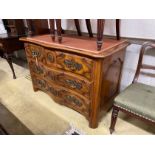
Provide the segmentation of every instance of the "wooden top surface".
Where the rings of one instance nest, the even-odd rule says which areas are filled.
[[[21,41],[33,43],[44,46],[44,47],[60,49],[66,50],[69,52],[76,53],[89,56],[92,57],[105,57],[114,53],[123,48],[125,48],[130,44],[126,41],[128,40],[118,40],[120,41],[113,39],[105,39],[104,37],[103,42],[102,49],[99,51],[97,51],[97,49],[96,38],[82,37],[63,36],[62,38],[62,42],[60,45],[57,40],[54,43],[52,40],[50,35],[39,35],[41,36],[28,37],[24,38],[20,38]]]

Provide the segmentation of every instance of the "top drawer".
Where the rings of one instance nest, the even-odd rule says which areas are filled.
[[[88,79],[88,80],[92,80],[93,71],[93,67],[94,65],[93,60],[88,58],[72,54],[69,54],[67,53],[54,50],[50,50],[40,46],[33,44],[26,44],[25,48],[26,50],[27,57],[32,59],[37,62],[35,63],[41,62],[49,67],[54,67],[71,72],[77,74],[78,74]]]
[[[61,52],[56,52],[56,59],[57,67],[61,69],[66,70],[70,72],[72,72],[83,76],[90,80],[92,79],[93,65],[93,61],[91,59],[79,56],[72,54],[68,54]]]

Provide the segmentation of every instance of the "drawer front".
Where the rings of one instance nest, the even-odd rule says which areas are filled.
[[[27,57],[28,57],[35,60],[36,61],[46,62],[45,61],[44,52],[44,48],[43,47],[31,44],[27,44],[29,45],[25,46],[26,53]]]
[[[53,84],[49,84],[47,81],[37,77],[34,74],[32,78],[32,79],[34,87],[43,91],[48,94],[57,102],[73,109],[81,113],[87,117],[88,117],[89,113],[89,101],[72,92],[68,91],[61,87],[57,86]]]
[[[36,62],[30,60],[29,62],[28,60],[30,70],[32,74],[35,74],[43,77],[45,74],[45,70],[44,66],[39,63],[40,64],[36,64]]]
[[[87,101],[87,100],[83,98],[78,95],[76,95],[72,92],[66,90],[61,87],[60,87],[50,84],[48,87],[48,91],[49,95],[50,95],[56,99],[56,101],[57,101],[62,104],[75,110],[76,111],[80,112],[81,113],[87,117],[88,117],[89,111],[89,101]]]
[[[55,82],[57,84],[70,89],[75,91],[83,95],[89,99],[90,97],[92,85],[90,82],[88,82],[85,80],[78,79],[77,77],[63,72],[49,69],[46,69],[45,77],[48,81]]]
[[[93,66],[93,61],[90,59],[86,58],[71,54],[67,54],[62,52],[56,52],[56,59],[57,67],[62,69],[65,70],[75,73],[87,78],[87,79],[91,80],[92,76]]]
[[[46,65],[49,66],[49,67],[54,65],[55,63],[55,53],[54,52],[56,51],[52,50],[54,51],[46,49],[44,50],[45,54],[45,57]]]

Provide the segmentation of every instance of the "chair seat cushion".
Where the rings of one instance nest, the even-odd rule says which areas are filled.
[[[152,120],[150,121],[155,121],[155,87],[154,87],[147,85],[139,83],[135,83],[133,84],[132,84],[123,91],[116,97],[114,101],[115,101],[114,105],[118,107],[122,108],[128,111],[136,114],[147,119]]]

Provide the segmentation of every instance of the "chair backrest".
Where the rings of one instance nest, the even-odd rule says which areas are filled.
[[[155,48],[155,43],[151,42],[145,42],[142,46],[140,51],[138,63],[135,75],[133,81],[133,83],[137,82],[140,74],[141,73],[141,69],[154,70],[155,70],[155,66],[144,64],[143,63],[143,58],[146,52],[147,52],[146,48],[148,47]],[[155,77],[155,74],[149,73],[145,73],[145,75],[151,76]]]

